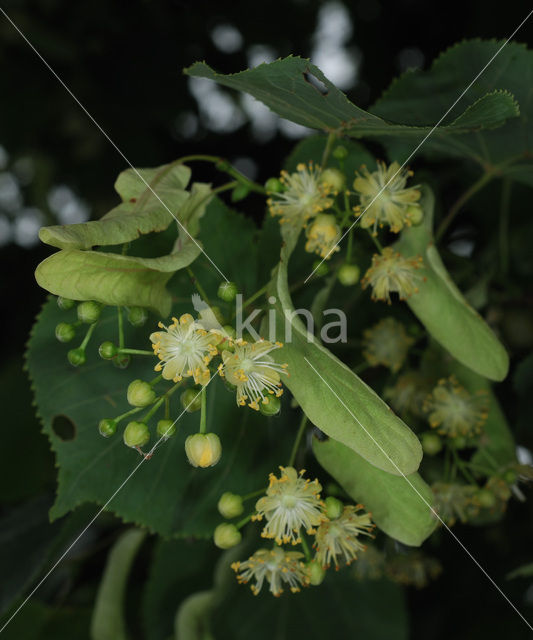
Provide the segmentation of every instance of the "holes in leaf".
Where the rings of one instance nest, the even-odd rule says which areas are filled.
[[[305,81],[309,84],[319,93],[323,96],[328,96],[329,91],[326,85],[314,75],[306,71],[303,75]]]
[[[74,424],[71,419],[66,416],[62,415],[58,415],[53,418],[52,423],[52,430],[60,439],[64,441],[68,441],[74,439],[76,433],[76,429]]]

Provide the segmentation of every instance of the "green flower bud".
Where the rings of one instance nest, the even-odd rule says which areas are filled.
[[[309,583],[314,586],[318,586],[323,582],[326,572],[326,570],[322,567],[318,561],[314,560],[308,563],[307,567],[309,579]]]
[[[87,301],[79,304],[77,308],[77,312],[78,318],[81,322],[88,324],[92,324],[96,322],[99,318],[101,314],[102,309],[102,305],[94,301]]]
[[[128,310],[127,319],[130,324],[135,327],[142,327],[146,323],[148,316],[148,312],[144,308],[140,307],[130,307]]]
[[[192,466],[205,468],[216,465],[221,456],[222,449],[219,437],[214,433],[201,434],[200,432],[187,437],[185,441],[185,450],[188,460]]]
[[[238,202],[242,200],[247,197],[250,192],[250,187],[244,183],[240,182],[232,191],[231,196],[231,202]]]
[[[147,443],[150,438],[150,434],[148,426],[144,423],[141,422],[131,421],[127,425],[124,431],[123,438],[125,444],[129,447],[141,447]]]
[[[468,439],[464,436],[457,436],[452,438],[451,439],[451,444],[457,449],[462,449],[468,446]]]
[[[86,360],[86,355],[84,349],[77,348],[71,350],[67,353],[67,357],[70,364],[77,367],[85,364]]]
[[[244,512],[243,500],[241,496],[230,492],[225,492],[219,499],[217,506],[219,513],[225,518],[230,519],[240,515]]]
[[[75,306],[76,302],[73,300],[59,296],[57,299],[57,303],[58,307],[62,310],[69,310]]]
[[[507,469],[503,474],[503,478],[505,482],[509,485],[512,485],[516,483],[518,479],[518,474],[512,469]]]
[[[112,419],[106,418],[99,421],[99,431],[101,435],[105,437],[109,437],[113,435],[116,431],[117,427],[117,422]]]
[[[109,341],[104,341],[99,347],[99,354],[102,359],[108,360],[113,358],[118,354],[118,349],[113,343]]]
[[[442,440],[438,434],[431,432],[427,432],[421,435],[421,442],[424,453],[431,456],[438,454],[442,450],[443,446]]]
[[[497,499],[495,495],[491,491],[487,489],[480,489],[476,494],[477,499],[481,507],[489,509],[495,507],[497,503]]]
[[[222,300],[228,302],[232,302],[235,298],[238,292],[237,285],[233,282],[222,282],[219,287],[217,293],[218,297]]]
[[[235,328],[230,325],[224,325],[223,328],[226,334],[231,338],[235,338],[236,334],[236,332]]]
[[[343,503],[335,497],[330,496],[325,499],[325,513],[329,520],[333,520],[339,518],[343,511],[344,507]]]
[[[221,549],[228,549],[237,545],[241,542],[242,536],[240,532],[235,525],[228,523],[222,523],[216,527],[213,538],[215,545]]]
[[[280,193],[284,191],[284,187],[282,183],[278,178],[272,177],[267,180],[264,185],[267,192],[272,193]]]
[[[327,261],[320,261],[318,260],[313,263],[313,272],[315,276],[321,277],[327,275],[329,271],[329,267],[326,262]]]
[[[337,276],[340,283],[345,286],[350,286],[355,284],[358,282],[360,275],[360,269],[357,265],[353,264],[348,264],[346,263],[340,267]]]
[[[163,419],[158,421],[157,426],[157,435],[162,438],[169,438],[173,436],[176,432],[176,428],[175,421],[167,419]]]
[[[156,398],[156,394],[150,385],[150,384],[144,381],[138,379],[131,382],[128,387],[127,394],[127,400],[129,404],[135,407],[145,407],[153,403]]]
[[[406,217],[410,222],[411,224],[415,226],[419,225],[422,221],[424,216],[423,211],[421,206],[415,205],[410,205],[407,209],[406,213]]]
[[[180,397],[180,401],[183,407],[187,412],[192,413],[201,409],[201,392],[198,390],[193,388],[189,388],[182,393]]]
[[[118,368],[121,369],[126,369],[129,365],[131,361],[131,357],[127,354],[117,354],[112,360],[113,365]]]
[[[75,336],[75,328],[72,324],[64,323],[59,323],[55,329],[55,336],[60,342],[65,343],[71,341]]]
[[[332,155],[332,156],[338,160],[345,160],[348,155],[348,151],[344,146],[340,145],[333,150]]]
[[[330,187],[335,191],[338,192],[342,190],[345,184],[345,176],[340,170],[333,168],[327,168],[320,174],[320,181],[321,183]]]
[[[263,401],[259,402],[259,407],[260,413],[266,416],[270,417],[279,414],[281,406],[281,399],[273,395],[268,395],[263,403]]]

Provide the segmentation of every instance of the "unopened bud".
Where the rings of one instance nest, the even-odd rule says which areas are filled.
[[[127,354],[122,354],[118,353],[112,360],[114,366],[120,369],[126,369],[129,365],[131,361],[131,357]]]
[[[241,182],[232,190],[231,197],[231,202],[238,202],[242,200],[247,197],[250,192],[250,188],[246,183]]]
[[[339,518],[343,511],[344,507],[343,503],[335,497],[330,496],[325,499],[325,513],[329,520],[334,520]]]
[[[201,432],[187,437],[185,441],[185,451],[190,464],[195,467],[205,468],[216,465],[221,456],[222,449],[219,437],[213,433],[202,434]]]
[[[235,525],[228,523],[222,523],[216,527],[213,538],[215,545],[221,549],[229,549],[241,543],[242,535]]]
[[[338,160],[344,160],[348,156],[348,152],[346,148],[344,146],[340,145],[333,150],[332,155],[332,156]]]
[[[55,335],[58,341],[65,343],[71,341],[75,336],[75,329],[72,324],[64,323],[59,323],[55,329]]]
[[[282,183],[278,178],[273,177],[268,179],[265,183],[265,188],[268,193],[280,193],[284,191],[284,187]]]
[[[96,322],[99,318],[101,314],[102,309],[102,305],[94,301],[87,301],[79,304],[77,308],[77,312],[78,318],[81,322],[88,324],[92,324]]]
[[[157,426],[157,435],[162,438],[169,438],[173,436],[176,432],[176,428],[175,421],[168,419],[163,419],[158,421]]]
[[[74,307],[76,303],[75,301],[70,299],[59,296],[57,299],[57,304],[60,309],[65,310],[69,310]]]
[[[116,420],[111,419],[108,418],[100,420],[99,425],[99,432],[102,436],[106,437],[110,437],[116,432],[117,426]]]
[[[237,285],[233,282],[222,282],[219,287],[217,293],[218,297],[222,300],[228,302],[232,302],[235,298],[237,294],[238,290]]]
[[[406,217],[412,225],[418,225],[422,222],[424,215],[423,211],[421,206],[417,205],[410,205],[407,209],[406,213]]]
[[[480,489],[476,494],[477,499],[481,507],[490,509],[496,506],[497,501],[496,497],[490,490],[486,489]]]
[[[114,358],[117,355],[118,351],[117,347],[113,343],[109,341],[104,341],[99,347],[98,351],[101,358],[107,360]]]
[[[357,265],[353,264],[343,264],[339,269],[337,276],[340,283],[345,286],[351,286],[357,283],[359,279],[360,275],[360,269]]]
[[[219,513],[225,518],[230,519],[238,516],[242,514],[244,509],[242,497],[239,495],[229,492],[225,492],[219,499],[217,506]]]
[[[333,168],[327,168],[320,174],[320,182],[325,185],[331,187],[334,191],[338,192],[342,190],[345,184],[345,176],[340,170]]]
[[[421,435],[421,442],[424,453],[431,456],[438,454],[442,450],[443,446],[442,440],[438,434],[430,432],[427,432]]]
[[[144,308],[140,307],[130,307],[128,311],[127,319],[130,324],[135,327],[141,327],[145,324],[148,317],[148,312]]]
[[[201,407],[201,392],[193,388],[189,388],[181,394],[180,399],[182,406],[187,412],[192,413],[199,410]]]
[[[277,415],[280,411],[281,405],[281,399],[273,395],[265,396],[265,400],[259,403],[259,409],[262,414],[269,417]]]
[[[67,354],[67,357],[70,364],[77,367],[85,364],[86,360],[86,355],[84,349],[80,348],[70,350]]]
[[[315,276],[321,277],[327,275],[329,271],[329,267],[324,259],[321,261],[317,260],[313,263],[313,272]]]
[[[125,444],[129,447],[141,447],[147,443],[150,438],[150,434],[148,426],[144,423],[141,422],[131,421],[127,425],[124,431],[123,438]]]
[[[326,572],[319,562],[314,560],[307,564],[308,575],[309,579],[309,584],[316,586],[320,585],[323,582]]]
[[[145,407],[153,403],[156,398],[156,394],[148,382],[140,380],[135,380],[129,384],[127,392],[127,400],[129,404],[135,407]]]

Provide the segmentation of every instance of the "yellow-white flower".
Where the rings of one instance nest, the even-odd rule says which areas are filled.
[[[310,253],[314,252],[324,259],[328,259],[332,256],[334,252],[339,251],[337,244],[341,237],[341,232],[340,228],[336,222],[335,216],[327,214],[319,214],[307,228],[306,234],[307,236],[307,241],[305,246],[305,250]]]
[[[356,514],[361,509],[363,505],[345,506],[343,512],[340,517],[333,520],[326,520],[320,524],[316,532],[315,540],[316,556],[317,561],[324,567],[330,567],[332,560],[337,568],[342,561],[348,565],[357,558],[358,553],[365,550],[366,546],[360,542],[359,535],[370,536],[374,526],[371,521],[371,513]]]
[[[290,174],[286,171],[282,171],[280,180],[286,189],[282,192],[271,194],[267,202],[272,215],[280,216],[280,223],[286,223],[300,227],[310,218],[332,206],[334,200],[329,197],[332,188],[326,183],[320,182],[321,170],[310,162],[308,166],[300,162],[295,173]]]
[[[431,486],[434,496],[434,509],[442,521],[452,527],[458,519],[463,523],[478,515],[480,509],[480,505],[477,496],[480,489],[475,485],[435,483]]]
[[[361,281],[362,287],[366,288],[369,284],[372,288],[372,300],[384,300],[391,304],[390,293],[395,292],[399,294],[400,299],[404,299],[418,292],[418,284],[424,278],[416,271],[423,267],[423,261],[421,257],[407,258],[396,252],[390,247],[386,247],[381,255],[374,253],[371,266],[367,271]]]
[[[364,212],[359,222],[364,229],[373,226],[373,232],[377,234],[377,227],[388,226],[392,232],[397,233],[404,227],[412,224],[412,216],[419,217],[420,206],[417,204],[421,194],[417,187],[406,188],[407,179],[413,174],[409,171],[400,168],[399,163],[393,162],[388,168],[384,162],[377,161],[377,171],[370,173],[364,165],[361,169],[361,173],[356,173],[356,178],[353,186],[360,196],[361,206],[356,209],[357,215],[361,210]]]
[[[236,562],[231,565],[233,570],[237,573],[237,581],[242,584],[247,584],[252,578],[256,582],[250,587],[255,596],[260,592],[265,580],[269,583],[269,589],[276,598],[283,593],[283,586],[287,585],[293,593],[300,591],[300,586],[307,586],[309,580],[305,564],[300,560],[305,556],[298,552],[286,552],[278,546],[270,550],[260,548],[246,562]]]
[[[155,367],[155,371],[162,371],[163,378],[177,382],[184,377],[193,377],[196,384],[207,384],[210,377],[208,366],[212,358],[217,352],[215,345],[221,339],[217,335],[207,332],[200,323],[196,322],[190,314],[184,314],[178,319],[172,317],[173,323],[167,327],[160,322],[158,326],[166,331],[159,331],[150,335],[154,353],[161,361]]]
[[[387,367],[394,373],[398,371],[402,366],[405,360],[410,346],[414,343],[414,339],[408,336],[403,325],[392,317],[389,317],[382,320],[371,328],[364,331],[363,336],[363,355],[367,361],[372,366],[383,365]]]
[[[487,396],[485,392],[481,391],[475,394],[470,394],[458,381],[454,376],[440,380],[424,403],[424,410],[428,415],[428,420],[431,427],[437,429],[438,433],[450,437],[474,435],[481,432],[482,427],[488,415]]]
[[[322,488],[317,479],[311,481],[303,478],[304,471],[298,472],[292,467],[280,467],[281,473],[279,478],[271,473],[269,477],[269,486],[264,497],[260,498],[256,504],[257,515],[253,519],[260,520],[265,517],[266,523],[262,533],[262,537],[273,538],[279,544],[290,542],[294,545],[301,541],[299,533],[302,526],[307,533],[311,534],[315,532],[314,528],[324,519],[322,508],[323,504],[320,499],[320,492]]]
[[[243,340],[236,340],[233,353],[224,349],[222,353],[223,364],[219,368],[219,373],[226,377],[227,381],[236,387],[236,401],[241,406],[245,406],[247,402],[249,407],[259,410],[259,402],[267,404],[269,395],[281,396],[283,392],[280,375],[286,372],[287,364],[277,364],[269,353],[274,350],[282,347],[282,343],[274,343],[264,340],[253,343],[249,343]]]

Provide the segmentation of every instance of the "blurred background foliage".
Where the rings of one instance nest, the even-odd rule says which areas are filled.
[[[275,174],[294,144],[308,132],[276,117],[249,98],[180,74],[183,67],[203,58],[220,72],[230,73],[293,53],[310,59],[359,106],[367,109],[396,76],[408,68],[425,68],[442,50],[465,37],[506,38],[527,13],[523,2],[510,1],[491,10],[482,0],[437,5],[419,0],[326,0],[273,0],[263,3],[171,0],[75,3],[62,0],[7,0],[2,6],[134,166],[155,166],[192,152],[225,156],[245,173],[260,182]],[[77,222],[99,217],[117,203],[112,182],[127,164],[4,17],[0,16],[0,61],[2,84],[0,107],[0,248],[2,256],[3,352],[0,368],[3,416],[0,456],[0,534],[1,614],[15,604],[89,520],[95,507],[85,506],[50,526],[46,523],[55,488],[55,463],[34,413],[30,388],[23,370],[22,352],[33,320],[46,296],[33,280],[33,269],[50,251],[38,243],[37,232],[42,224]],[[450,536],[440,530],[427,545],[444,567],[441,577],[424,590],[406,589],[410,638],[527,638],[525,626]],[[512,194],[509,261],[505,276],[497,278],[489,313],[514,357],[511,375],[496,388],[526,458],[533,445],[530,398],[533,390],[533,288],[531,190],[517,185]],[[111,515],[101,516],[6,631],[2,638],[88,638],[89,619],[108,550],[121,526]],[[187,563],[187,553],[176,542],[145,543],[134,566],[128,603],[134,638],[169,636],[176,607],[186,595],[210,586],[214,555],[212,547],[199,552],[194,571]],[[533,584],[525,578],[506,581],[506,572],[531,560],[532,509],[514,502],[503,522],[482,528],[457,526],[457,534],[528,618],[533,619]],[[499,200],[501,186],[492,185],[469,203],[445,240],[445,256],[456,272],[470,274],[472,262],[490,270],[500,241],[493,204]],[[442,210],[446,211],[472,180],[467,163],[458,170],[457,162],[418,163],[416,159],[411,164],[437,187]],[[257,221],[263,216],[263,200],[254,196],[247,201],[249,214]],[[533,46],[533,25],[530,21],[515,39]],[[217,180],[208,166],[195,166],[195,180]],[[165,567],[171,560],[184,568],[182,580]]]

